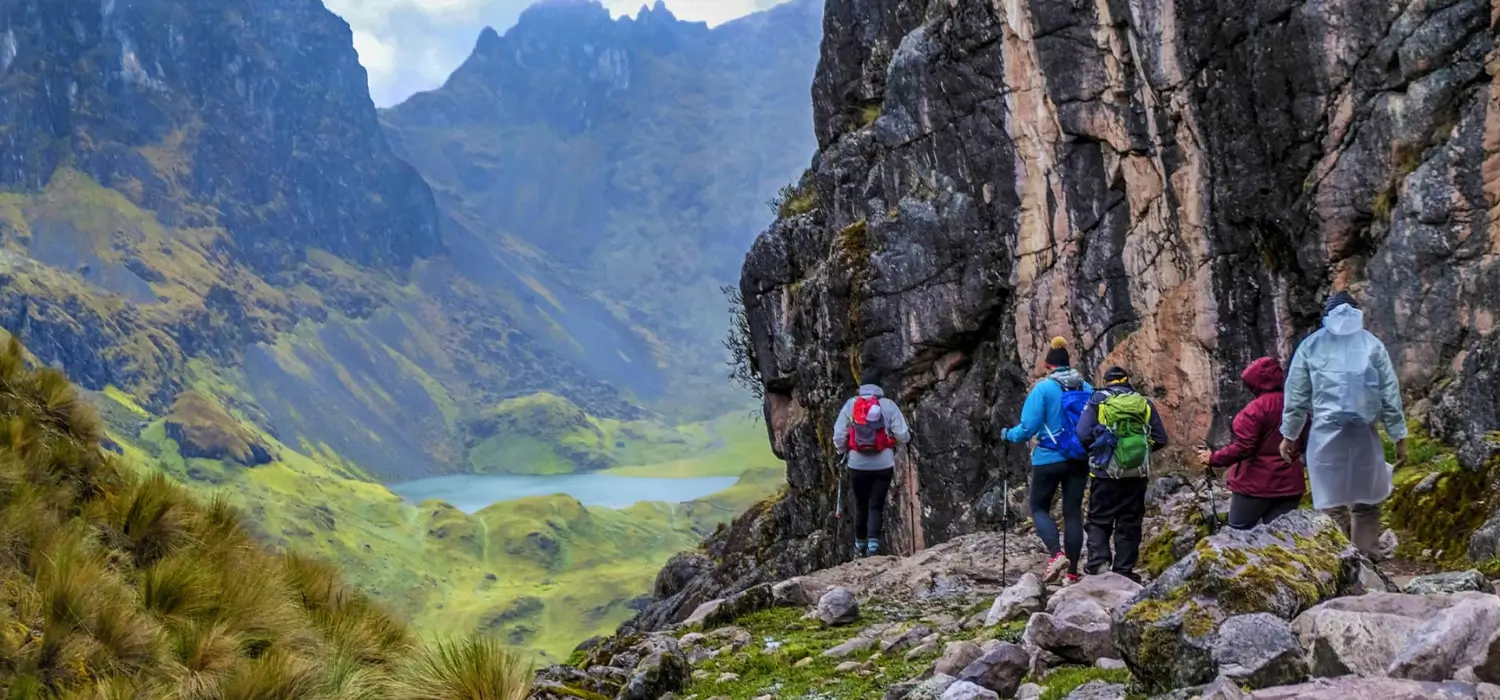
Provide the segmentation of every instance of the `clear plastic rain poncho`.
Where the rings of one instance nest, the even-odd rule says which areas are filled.
[[[1392,467],[1386,461],[1376,423],[1383,423],[1392,440],[1401,440],[1407,435],[1399,385],[1388,352],[1381,341],[1363,328],[1363,312],[1349,305],[1339,305],[1324,318],[1324,327],[1302,342],[1293,359],[1286,384],[1282,436],[1296,440],[1312,414],[1306,460],[1315,509],[1327,509],[1356,504],[1378,504],[1389,497],[1392,490]]]

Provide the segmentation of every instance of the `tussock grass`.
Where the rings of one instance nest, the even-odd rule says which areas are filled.
[[[529,670],[496,642],[480,639],[440,644],[424,652],[404,624],[346,585],[334,567],[296,554],[274,555],[260,549],[243,526],[239,514],[221,497],[202,503],[160,473],[138,476],[100,447],[100,421],[59,372],[28,368],[20,344],[13,339],[0,349],[0,697],[15,700],[367,700],[395,697],[440,700],[520,699],[527,693]]]

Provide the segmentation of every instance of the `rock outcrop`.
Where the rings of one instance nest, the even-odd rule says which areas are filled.
[[[1114,641],[1135,675],[1151,687],[1171,689],[1205,684],[1216,676],[1214,656],[1220,625],[1238,615],[1267,614],[1286,621],[1320,602],[1345,592],[1360,557],[1329,517],[1309,511],[1297,511],[1252,531],[1227,530],[1201,541],[1194,550],[1114,614]],[[1237,653],[1224,663],[1240,666]]]
[[[730,532],[775,534],[776,548],[744,541],[727,549],[729,571],[783,576],[830,565],[847,556],[848,518],[834,518],[839,472],[827,432],[862,369],[886,370],[886,387],[917,427],[887,520],[899,552],[961,536],[1000,518],[997,493],[1020,482],[1027,450],[999,444],[998,429],[1014,422],[1049,337],[1071,338],[1076,366],[1091,374],[1113,363],[1128,366],[1157,403],[1178,446],[1223,440],[1234,412],[1249,398],[1237,374],[1258,355],[1286,356],[1318,322],[1325,293],[1348,286],[1363,298],[1368,326],[1388,343],[1414,416],[1476,469],[1495,452],[1486,436],[1500,421],[1490,387],[1500,363],[1496,204],[1500,197],[1500,84],[1490,3],[1474,0],[1432,3],[1355,0],[1303,6],[1272,0],[1232,4],[945,3],[914,0],[831,0],[826,8],[824,52],[813,90],[819,153],[779,220],[759,239],[746,260],[741,286],[771,441],[788,463],[789,494]]]

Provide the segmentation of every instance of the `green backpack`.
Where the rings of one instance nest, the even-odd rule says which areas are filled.
[[[1146,476],[1149,472],[1151,417],[1151,407],[1145,397],[1135,392],[1112,394],[1100,404],[1098,411],[1099,423],[1113,434],[1113,449],[1095,457],[1100,466],[1109,478],[1134,478]]]

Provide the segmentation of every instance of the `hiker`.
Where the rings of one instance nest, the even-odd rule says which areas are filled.
[[[1233,442],[1217,451],[1199,450],[1199,459],[1208,468],[1230,468],[1227,481],[1231,496],[1228,518],[1231,529],[1247,530],[1268,522],[1299,508],[1305,489],[1304,466],[1300,458],[1289,461],[1281,456],[1280,450],[1285,374],[1279,361],[1272,357],[1261,357],[1250,364],[1241,374],[1242,381],[1256,396],[1236,415],[1232,424]],[[1305,443],[1305,431],[1299,440]]]
[[[1054,582],[1066,571],[1069,582],[1076,581],[1083,542],[1082,502],[1087,482],[1086,454],[1074,431],[1083,407],[1094,391],[1081,374],[1070,368],[1071,360],[1064,338],[1054,338],[1044,360],[1049,374],[1031,389],[1022,407],[1020,423],[1003,432],[1002,439],[1012,443],[1023,443],[1036,437],[1037,443],[1032,451],[1029,501],[1035,529],[1048,550],[1050,558],[1044,570],[1044,581]],[[1060,546],[1058,527],[1050,508],[1060,488],[1063,502],[1064,530]]]
[[[1382,423],[1396,447],[1397,465],[1407,460],[1407,432],[1399,383],[1385,345],[1363,326],[1363,313],[1349,292],[1339,292],[1326,300],[1323,327],[1304,340],[1294,355],[1285,387],[1285,404],[1281,429],[1281,455],[1289,461],[1299,453],[1297,439],[1310,424],[1306,446],[1306,464],[1315,507],[1334,517],[1357,548],[1371,557],[1379,557],[1380,515],[1378,506],[1390,496],[1393,487],[1392,470],[1386,461],[1376,423]]]
[[[1120,367],[1111,367],[1104,375],[1104,385],[1088,402],[1077,427],[1077,433],[1089,451],[1089,463],[1092,480],[1089,493],[1088,534],[1090,558],[1084,570],[1091,575],[1112,571],[1139,583],[1141,579],[1134,571],[1140,549],[1151,453],[1168,446],[1168,437],[1159,413],[1153,403],[1133,387],[1128,371]]]
[[[878,374],[868,371],[861,378],[857,396],[849,399],[840,411],[833,429],[833,438],[837,452],[846,457],[855,496],[855,557],[875,556],[881,549],[880,536],[887,493],[894,477],[896,446],[908,444],[911,437],[906,421],[894,402],[884,397]]]

